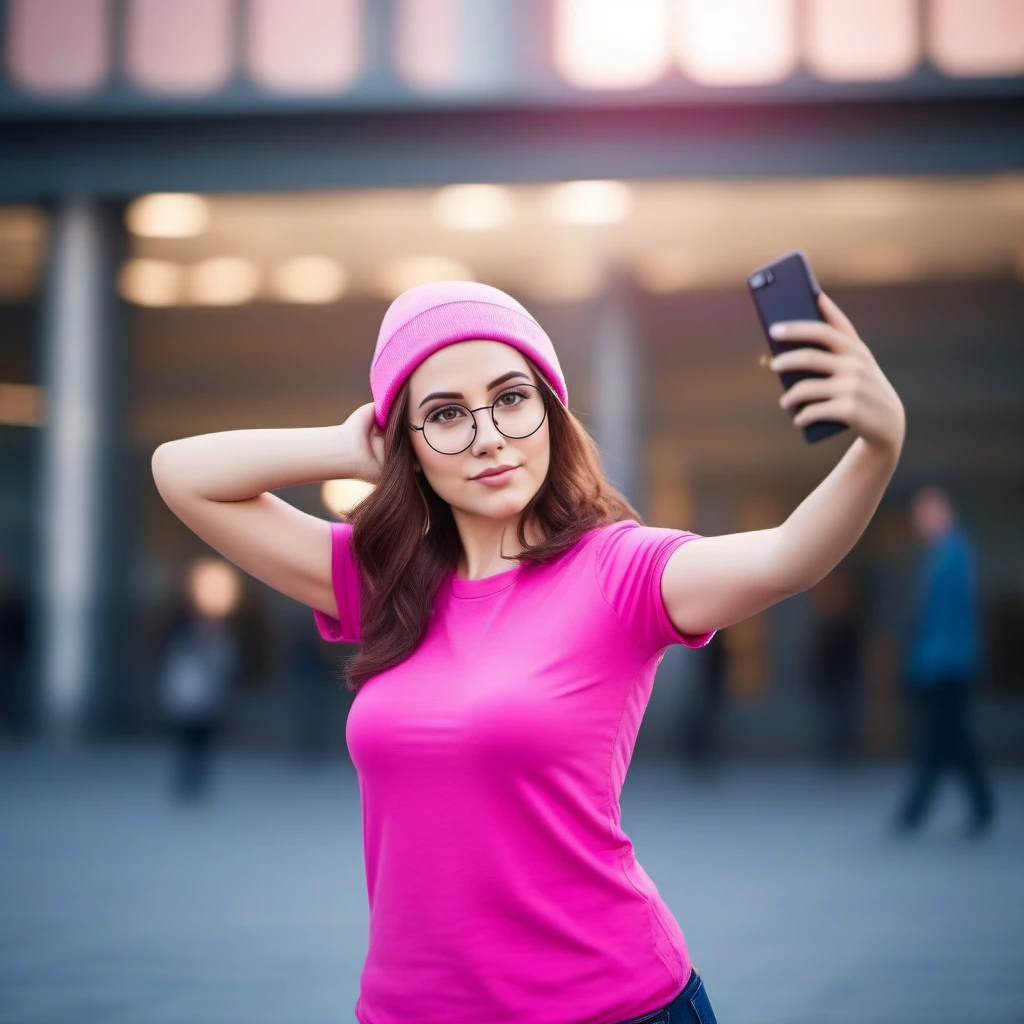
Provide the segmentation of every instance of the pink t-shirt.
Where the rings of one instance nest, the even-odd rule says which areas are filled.
[[[450,576],[439,592],[424,640],[404,662],[367,680],[355,697],[347,720],[346,740],[359,780],[369,909],[369,940],[355,1016],[363,1024],[608,1024],[658,1008],[679,994],[689,977],[690,961],[681,929],[640,864],[620,823],[620,794],[656,669],[670,643],[700,648],[714,635],[679,635],[668,618],[660,592],[661,573],[671,553],[696,534],[629,521],[596,528],[548,566],[520,565],[479,581]],[[327,640],[359,642],[358,583],[348,524],[333,524],[332,572],[340,619],[314,612],[320,633]]]

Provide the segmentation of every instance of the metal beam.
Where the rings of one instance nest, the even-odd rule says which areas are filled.
[[[455,181],[538,181],[606,177],[626,179],[877,174],[976,174],[1024,168],[1024,99],[965,102],[727,108],[687,108],[417,113],[240,119],[33,122],[0,122],[0,202],[31,201],[75,191],[97,197],[124,197],[157,190],[232,192],[433,185]]]

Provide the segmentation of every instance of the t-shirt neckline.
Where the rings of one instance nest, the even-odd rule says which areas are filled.
[[[452,595],[456,597],[480,597],[496,593],[510,586],[516,581],[524,566],[520,564],[509,569],[490,576],[478,579],[465,579],[458,577],[457,573],[453,571],[450,582]]]
[[[488,596],[509,588],[515,583],[526,569],[529,563],[519,563],[511,568],[491,576],[480,579],[464,579],[459,577],[454,569],[449,578],[450,593],[457,598],[472,598]],[[599,524],[581,536],[576,545],[564,552],[554,561],[560,561],[581,546],[584,542],[610,524]]]

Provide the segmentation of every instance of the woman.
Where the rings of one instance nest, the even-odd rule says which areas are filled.
[[[353,701],[345,734],[359,776],[370,917],[369,946],[355,1012],[360,1024],[578,1024],[714,1022],[714,1015],[677,923],[637,860],[620,824],[619,795],[657,665],[671,642],[701,648],[716,632],[812,585],[847,553],[868,524],[895,467],[905,431],[901,402],[847,319],[824,295],[820,305],[829,323],[787,324],[785,338],[820,341],[827,349],[790,350],[769,363],[774,370],[811,368],[828,376],[799,382],[781,399],[784,407],[807,402],[793,423],[839,418],[860,434],[828,478],[777,528],[717,537],[643,525],[629,503],[604,480],[596,447],[569,409],[566,387],[553,345],[522,305],[496,288],[452,281],[413,288],[397,298],[384,317],[370,371],[372,400],[337,427],[226,432],[169,442],[153,454],[155,481],[171,509],[224,556],[271,586],[311,606],[323,637],[362,644],[346,670]],[[378,484],[346,523],[330,524],[292,508],[269,490],[334,477],[355,477]]]

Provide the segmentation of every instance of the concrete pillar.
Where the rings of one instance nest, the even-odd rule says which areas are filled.
[[[85,198],[60,199],[52,208],[43,298],[42,339],[45,421],[42,436],[39,529],[40,560],[37,709],[45,735],[62,739],[78,737],[93,723],[109,631],[109,598],[115,589],[116,561],[109,558],[114,527],[112,477],[116,439],[118,381],[114,274],[119,255],[121,231],[115,210]]]
[[[643,367],[642,339],[636,324],[628,282],[622,273],[613,270],[609,273],[607,286],[599,303],[594,334],[595,383],[594,434],[600,447],[607,476],[643,515],[646,495],[641,494],[643,479],[642,453]]]

